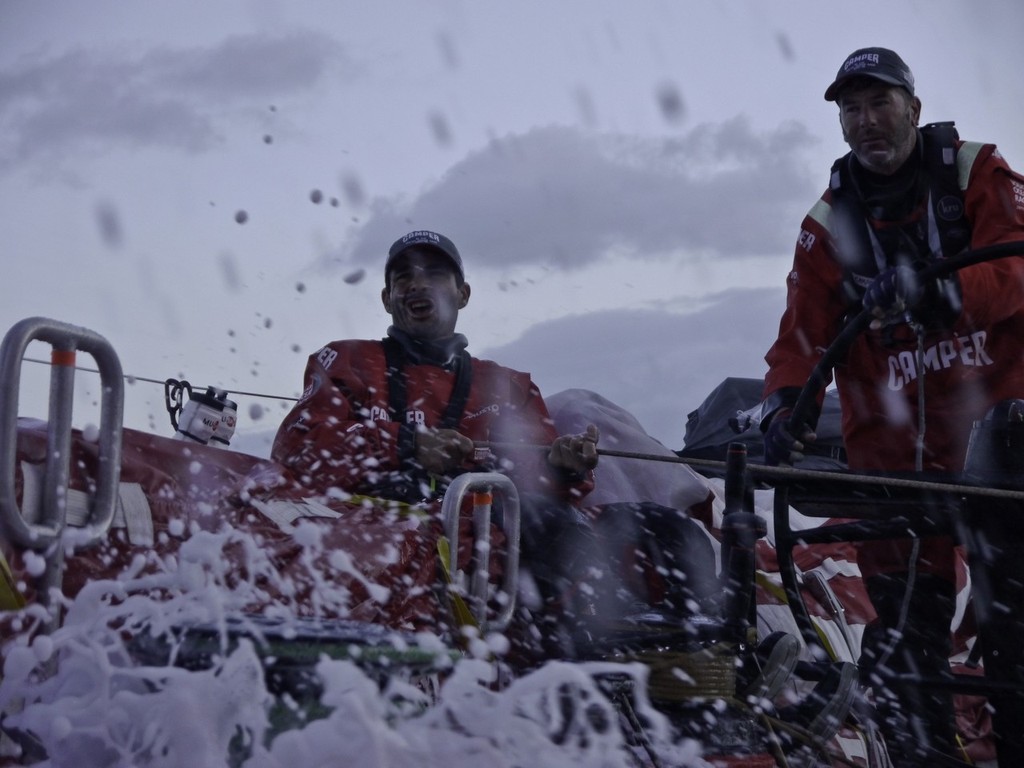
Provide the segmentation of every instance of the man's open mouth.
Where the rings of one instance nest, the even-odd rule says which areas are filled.
[[[433,302],[426,299],[417,299],[407,302],[406,305],[407,309],[412,316],[417,317],[425,316],[431,314],[433,307]]]

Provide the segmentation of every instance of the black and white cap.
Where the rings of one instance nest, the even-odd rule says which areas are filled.
[[[447,257],[456,269],[461,281],[465,280],[464,270],[461,257],[454,243],[448,238],[436,232],[425,230],[417,230],[408,233],[397,240],[390,248],[385,266],[385,276],[389,272],[395,259],[411,247],[427,247]]]
[[[829,101],[836,101],[840,91],[845,83],[855,77],[866,77],[873,78],[892,85],[905,88],[913,97],[914,93],[914,78],[910,69],[897,53],[886,48],[872,47],[857,50],[848,56],[840,68],[835,79],[825,91],[824,98]]]

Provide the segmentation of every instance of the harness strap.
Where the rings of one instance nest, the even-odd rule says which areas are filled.
[[[816,220],[827,221],[827,227],[839,245],[838,256],[844,271],[843,291],[850,304],[858,307],[865,288],[877,274],[892,264],[899,241],[914,242],[919,257],[931,261],[956,256],[970,245],[971,228],[966,216],[963,195],[970,169],[964,162],[977,156],[972,144],[966,148],[966,157],[959,157],[958,147],[959,137],[953,122],[930,123],[920,129],[921,172],[927,197],[924,226],[919,235],[903,234],[896,228],[896,241],[890,242],[892,235],[883,237],[872,228],[851,169],[852,152],[835,161],[830,174],[831,211],[812,211]],[[959,292],[955,278],[947,278],[928,287],[938,300],[934,309],[919,318],[926,327],[946,327],[959,312]]]
[[[404,372],[407,361],[407,355],[399,342],[390,336],[382,340],[385,353],[389,393],[388,410],[392,420],[404,425],[407,405],[407,380]],[[440,428],[454,429],[461,421],[468,399],[472,381],[472,364],[470,354],[465,350],[461,350],[455,362],[455,381],[450,398],[440,422]]]
[[[447,593],[451,602],[451,608],[459,627],[480,627],[463,597],[453,589],[448,589]],[[449,565],[451,554],[448,540],[441,536],[437,542],[437,551],[439,556],[442,573],[446,584],[453,587],[454,583]]]
[[[388,392],[388,412],[392,420],[399,424],[398,453],[402,473],[407,475],[415,486],[415,476],[423,470],[415,463],[415,425],[407,423],[407,378],[404,371],[409,357],[399,341],[389,336],[382,340],[387,368]],[[472,380],[472,360],[467,350],[462,350],[455,362],[455,380],[449,401],[443,413],[439,426],[446,429],[454,429],[461,422],[469,396]]]
[[[924,161],[929,180],[931,199],[931,209],[935,216],[943,256],[947,258],[957,255],[969,246],[971,231],[970,225],[966,218],[963,194],[966,184],[961,185],[957,144],[959,137],[954,122],[929,123],[920,130],[924,141]]]

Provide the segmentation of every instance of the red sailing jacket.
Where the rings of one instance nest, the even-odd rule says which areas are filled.
[[[851,468],[913,471],[918,430],[918,387],[924,380],[925,402],[924,470],[961,471],[971,427],[996,401],[1024,395],[1024,258],[1011,257],[959,270],[964,309],[952,328],[926,334],[923,378],[917,368],[917,339],[906,325],[898,326],[891,340],[882,330],[862,333],[834,372],[842,409],[844,438]],[[844,275],[829,228],[832,197],[829,189],[804,219],[787,283],[787,303],[777,340],[765,356],[769,367],[763,392],[766,404],[783,405],[790,388],[802,388],[818,360],[841,329],[843,317],[851,308],[841,289]],[[961,142],[957,157],[958,171],[973,248],[1024,239],[1024,177],[1011,170],[993,145]],[[926,215],[926,205],[921,205],[912,218]]]
[[[300,483],[324,491],[333,487],[352,494],[382,495],[380,484],[387,474],[401,469],[398,447],[399,425],[389,417],[385,352],[381,341],[333,341],[309,358],[305,372],[303,396],[281,424],[272,451],[272,458],[291,469]],[[486,360],[472,358],[472,381],[463,415],[456,429],[471,440],[498,444],[488,457],[485,450],[462,470],[496,470],[510,476],[520,492],[547,493],[558,499],[576,503],[593,488],[593,472],[577,478],[548,465],[546,448],[558,436],[543,399],[529,376]],[[455,374],[435,365],[408,363],[405,368],[408,410],[405,415],[407,423],[438,427],[455,385]]]

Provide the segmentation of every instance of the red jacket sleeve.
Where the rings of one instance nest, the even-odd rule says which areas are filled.
[[[815,217],[815,210],[820,210],[823,202],[804,219],[796,247],[792,268],[787,277],[786,307],[780,322],[778,337],[765,356],[768,367],[762,399],[772,404],[769,411],[780,405],[793,405],[784,397],[772,397],[802,388],[816,365],[840,329],[843,316],[848,308],[842,293],[842,272],[831,252],[831,240],[826,229]]]
[[[983,145],[972,166],[964,199],[967,216],[972,226],[971,249],[1009,242],[1024,242],[1024,177],[1012,170],[993,145]],[[971,326],[980,328],[990,326],[1020,312],[1024,304],[1024,257],[1008,257],[962,269],[958,273],[963,295],[963,317]]]

